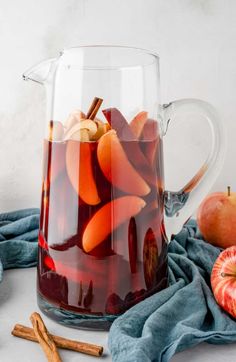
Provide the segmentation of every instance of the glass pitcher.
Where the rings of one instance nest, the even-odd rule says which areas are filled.
[[[157,55],[142,49],[114,46],[84,46],[64,50],[59,57],[42,62],[23,74],[23,78],[46,86],[47,102],[46,132],[44,143],[43,170],[37,284],[39,308],[54,320],[69,326],[107,329],[116,317],[137,303],[168,286],[167,246],[172,234],[176,234],[191,215],[212,185],[222,165],[225,147],[222,126],[212,106],[200,100],[186,99],[172,102],[162,106],[160,98],[159,59]],[[163,138],[171,121],[186,112],[203,116],[210,126],[212,137],[211,151],[203,165],[194,177],[178,192],[165,191],[163,163]]]

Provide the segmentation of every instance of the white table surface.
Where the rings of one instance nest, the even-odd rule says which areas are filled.
[[[30,326],[29,315],[34,311],[39,311],[36,301],[35,285],[36,273],[35,267],[28,269],[22,269],[5,271],[3,281],[0,286],[0,362],[41,362],[46,361],[45,357],[38,344],[11,336],[11,331],[14,324],[19,323]],[[76,339],[104,346],[104,357],[100,359],[75,352],[60,350],[63,362],[71,361],[72,362],[90,362],[100,360],[106,362],[112,361],[107,346],[107,332],[98,332],[79,330],[64,327],[43,316],[45,322],[51,333],[63,336],[69,338]],[[171,362],[230,362],[236,361],[236,344],[220,346],[210,345],[204,343],[196,347],[178,354],[171,359]]]

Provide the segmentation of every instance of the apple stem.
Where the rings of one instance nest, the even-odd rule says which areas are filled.
[[[229,186],[227,186],[228,194],[229,197],[231,192],[231,187]]]
[[[228,277],[229,276],[236,277],[236,274],[224,273],[223,271],[221,274],[222,277]]]

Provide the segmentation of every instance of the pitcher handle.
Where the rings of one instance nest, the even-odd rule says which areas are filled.
[[[212,186],[223,164],[226,148],[225,131],[217,113],[213,106],[206,102],[196,99],[181,99],[162,106],[163,114],[163,118],[165,126],[165,134],[168,128],[169,123],[173,121],[178,116],[183,112],[188,111],[188,113],[199,114],[205,118],[209,125],[211,130],[211,139],[212,137],[211,149],[206,160],[202,166],[192,179],[178,192],[165,191],[164,195],[165,215],[165,223],[166,233],[169,241],[173,234],[177,234],[181,229],[183,225],[190,217],[207,194]]]

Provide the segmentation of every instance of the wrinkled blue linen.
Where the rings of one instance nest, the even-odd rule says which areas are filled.
[[[236,321],[221,309],[217,304],[213,296],[210,286],[210,274],[214,263],[221,250],[203,241],[197,229],[195,221],[191,220],[171,242],[169,246],[169,270],[170,286],[164,290],[150,297],[132,308],[114,321],[109,334],[109,348],[111,352],[113,362],[168,362],[175,353],[196,345],[204,341],[213,344],[223,344],[236,341]]]
[[[3,273],[3,269],[16,268],[25,268],[35,266],[37,262],[37,247],[39,220],[39,209],[32,208],[5,213],[0,214],[0,282],[2,279]]]

